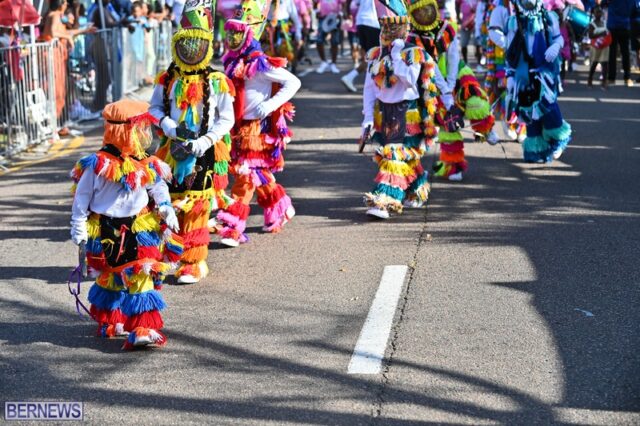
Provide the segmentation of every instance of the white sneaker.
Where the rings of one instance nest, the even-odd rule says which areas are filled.
[[[348,90],[354,93],[356,93],[358,91],[353,82],[353,79],[349,78],[348,75],[344,75],[341,79],[342,82]]]
[[[502,121],[502,124],[503,130],[507,138],[507,140],[514,141],[516,140],[518,136],[517,132],[513,129],[507,121]]]
[[[199,279],[192,275],[188,274],[184,275],[182,275],[178,278],[177,283],[180,284],[193,284],[199,282]]]
[[[124,328],[124,324],[122,323],[116,323],[115,328],[115,336],[128,336],[129,334],[129,332],[125,331]]]
[[[499,142],[499,138],[497,134],[494,130],[491,130],[489,134],[486,136],[486,140],[489,145],[495,145]]]
[[[417,200],[405,200],[403,203],[404,207],[408,208],[412,208],[415,209],[420,208],[424,206],[424,202]]]
[[[526,131],[522,131],[524,132],[519,133],[517,139],[519,143],[523,143],[525,140],[527,136],[527,132]]]
[[[139,336],[137,334],[133,343],[133,346],[145,346],[151,344],[157,344],[162,345],[164,342],[164,336],[153,329],[149,329],[147,335]]]
[[[459,182],[463,180],[463,176],[462,172],[459,172],[451,175],[449,175],[448,180],[450,181]]]
[[[329,67],[329,63],[325,61],[322,61],[316,70],[316,71],[318,74],[322,74],[327,71],[327,70]]]
[[[238,247],[240,243],[236,240],[232,238],[222,238],[220,241],[220,243],[228,247],[232,247],[233,248]]]
[[[376,217],[382,219],[389,219],[389,214],[387,210],[385,210],[375,207],[368,209],[366,213],[367,215]]]
[[[338,68],[335,63],[331,63],[329,68],[332,73],[335,74],[340,74],[341,72]]]
[[[561,148],[556,148],[558,149],[554,150],[552,154],[553,158],[557,160],[558,159],[562,156],[564,150]]]

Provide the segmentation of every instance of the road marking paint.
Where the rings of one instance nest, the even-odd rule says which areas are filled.
[[[385,266],[380,284],[356,345],[348,367],[348,374],[379,374],[390,333],[393,321],[408,269],[407,265],[391,265]]]
[[[73,152],[85,142],[85,136],[77,136],[79,137],[74,137],[64,149],[57,149],[52,151],[50,150],[48,154],[53,154],[38,160],[20,162],[13,166],[5,170],[0,171],[0,176],[6,175],[6,174],[20,170],[32,165],[44,163],[59,157],[69,154]]]

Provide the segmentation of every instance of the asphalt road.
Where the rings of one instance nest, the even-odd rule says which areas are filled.
[[[209,259],[212,274],[203,282],[192,286],[165,285],[163,292],[169,307],[164,314],[169,342],[164,348],[121,352],[121,341],[93,338],[94,324],[79,319],[65,284],[77,254],[67,235],[71,201],[67,174],[76,159],[100,146],[100,133],[92,134],[76,153],[0,177],[0,401],[84,401],[85,420],[95,423],[320,424],[640,424],[639,252],[640,230],[640,88],[589,89],[570,80],[560,107],[574,128],[574,140],[561,160],[551,165],[524,165],[518,143],[466,145],[471,168],[462,183],[435,182],[429,207],[385,222],[368,220],[360,197],[371,188],[376,166],[356,149],[361,107],[359,95],[346,93],[334,74],[304,76],[303,88],[296,98],[295,140],[286,152],[287,166],[279,178],[291,195],[298,214],[280,235],[261,233],[261,212],[255,207],[249,223],[250,243],[235,249],[222,248],[213,237]],[[391,333],[382,375],[347,375],[347,366],[386,265],[410,265]],[[433,151],[424,164],[433,163]]]

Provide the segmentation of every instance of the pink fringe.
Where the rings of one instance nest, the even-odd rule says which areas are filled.
[[[385,184],[405,190],[409,185],[416,177],[415,174],[410,175],[406,176],[400,176],[392,174],[385,172],[380,172],[376,175],[375,182],[377,183],[381,183]]]
[[[282,222],[288,209],[292,207],[292,203],[290,198],[288,195],[284,195],[273,207],[267,208],[264,209],[264,221],[265,225],[270,225]]]
[[[416,123],[408,123],[406,126],[406,132],[411,135],[415,135],[423,133],[420,124]]]
[[[220,211],[217,215],[217,219],[223,222],[233,228],[239,232],[244,232],[246,228],[246,221],[243,220],[232,214],[225,211]]]
[[[243,31],[247,28],[248,24],[245,22],[234,19],[230,19],[225,23],[224,27],[225,31],[231,31],[229,30],[240,32],[238,31]]]

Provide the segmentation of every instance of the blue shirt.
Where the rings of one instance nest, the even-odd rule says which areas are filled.
[[[618,29],[630,29],[631,17],[631,13],[635,7],[636,0],[608,0],[608,6],[607,27],[609,30]]]

